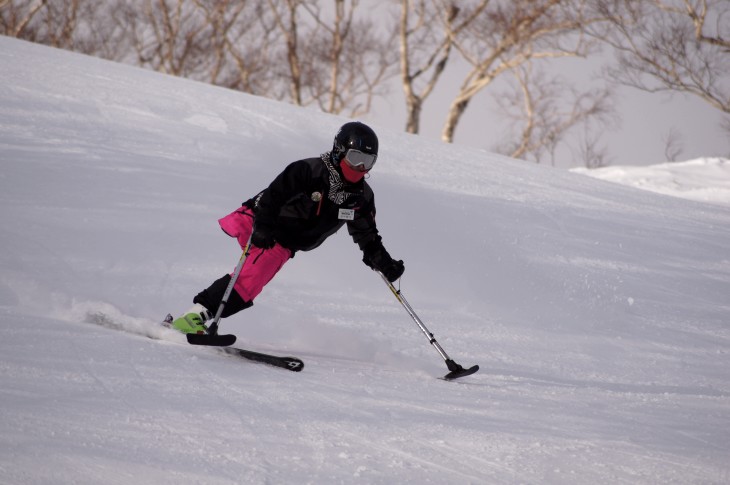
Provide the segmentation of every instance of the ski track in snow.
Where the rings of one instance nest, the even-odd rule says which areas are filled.
[[[701,174],[713,174],[722,190],[728,163],[716,160],[657,168],[671,173],[674,194],[707,197],[709,204],[650,193],[480,151],[379,130],[382,152],[371,178],[378,206],[378,224],[389,252],[407,264],[400,288],[445,350],[463,367],[480,364],[479,373],[451,383],[439,379],[449,370],[379,278],[362,265],[359,252],[344,230],[314,252],[295,256],[249,310],[222,322],[222,332],[237,334],[241,347],[302,358],[306,368],[298,374],[187,345],[184,336],[157,324],[167,314],[185,311],[193,295],[233,267],[241,249],[219,230],[216,221],[266,185],[290,161],[326,151],[341,118],[0,36],[0,280],[0,484],[231,484],[235,483],[500,484],[524,483],[723,484],[730,482],[730,328],[730,215],[721,190],[703,191]]]

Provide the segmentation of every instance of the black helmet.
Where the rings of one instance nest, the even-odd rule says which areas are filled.
[[[365,153],[377,156],[378,150],[378,139],[374,131],[366,125],[360,122],[348,122],[340,128],[334,139],[332,154],[333,159],[335,163],[339,163],[349,149],[353,149]]]

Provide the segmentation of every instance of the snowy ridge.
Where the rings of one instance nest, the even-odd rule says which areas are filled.
[[[480,364],[480,372],[457,382],[443,382],[446,366],[377,275],[368,270],[345,231],[332,237],[319,250],[294,257],[249,310],[222,322],[221,332],[236,334],[243,347],[298,356],[307,364],[301,374],[270,368],[183,344],[179,335],[156,325],[166,314],[186,311],[195,294],[236,265],[241,249],[220,231],[216,221],[266,185],[288,162],[328,150],[341,118],[0,36],[0,389],[0,484],[189,484],[292,483],[443,484],[728,483],[730,438],[730,212],[727,207],[659,195],[573,173],[521,163],[488,153],[377,129],[382,150],[370,180],[376,194],[379,227],[389,252],[406,262],[401,291],[453,359],[465,366]]]
[[[730,206],[730,160],[723,158],[702,158],[681,162],[665,163],[647,166],[613,166],[590,170],[582,168],[572,170],[573,172],[587,175],[600,179],[654,192],[692,200]]]

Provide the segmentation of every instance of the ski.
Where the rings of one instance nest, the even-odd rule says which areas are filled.
[[[225,354],[244,358],[253,361],[273,366],[282,368],[296,372],[300,372],[304,366],[303,360],[293,357],[285,357],[262,353],[235,347],[229,347],[235,343],[236,339],[236,335],[198,334],[186,334],[187,342],[192,345],[213,346],[219,351]],[[173,320],[172,314],[168,314],[161,324],[169,328]]]
[[[218,350],[223,353],[230,355],[244,358],[253,361],[289,370],[295,372],[299,372],[303,369],[304,365],[303,361],[294,357],[287,357],[272,355],[234,347],[220,347]]]

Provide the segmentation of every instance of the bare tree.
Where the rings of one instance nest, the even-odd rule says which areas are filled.
[[[682,134],[673,126],[663,138],[665,149],[664,148],[665,159],[670,162],[675,162],[683,151],[682,142]]]
[[[702,99],[713,107],[730,114],[730,0],[640,0],[604,1],[601,5],[613,23],[613,29],[598,36],[615,48],[618,66],[608,70],[608,76],[617,82],[649,92],[669,91],[689,93]]]
[[[26,28],[41,9],[45,8],[47,0],[38,0],[34,2],[29,2],[26,0],[2,0],[0,3],[0,34],[35,41],[34,36],[27,31]]]
[[[270,76],[267,72],[269,63],[271,36],[261,19],[266,14],[265,0],[133,0],[118,3],[118,8],[112,12],[115,23],[124,33],[118,44],[120,49],[134,53],[126,56],[126,61],[162,72],[261,95],[270,95]]]
[[[267,15],[268,7],[265,0],[194,0],[195,4],[203,14],[210,29],[207,57],[208,67],[205,79],[210,83],[259,95],[269,95],[269,87],[272,77],[268,72],[269,61],[271,57],[271,47],[274,41],[272,28],[262,21]]]
[[[532,60],[574,56],[587,56],[593,44],[581,33],[587,25],[603,21],[603,12],[591,10],[588,0],[507,0],[491,2],[486,10],[457,38],[456,47],[469,64],[470,69],[449,109],[442,133],[442,140],[452,142],[458,124],[472,99],[500,76]]]
[[[104,2],[95,2],[91,0],[96,6],[94,17],[84,24],[84,33],[81,35],[85,53],[117,62],[130,62],[135,59],[133,52],[131,40],[129,33],[129,26],[120,18],[124,16],[124,9],[127,4],[126,0],[108,0]]]
[[[577,158],[583,161],[586,168],[592,169],[605,167],[610,165],[611,163],[608,151],[605,146],[601,147],[598,145],[600,136],[586,130],[579,143]]]
[[[360,1],[330,0],[333,7],[331,17],[320,7],[319,2],[308,0],[267,0],[273,16],[273,21],[282,36],[284,49],[283,62],[273,64],[286,66],[286,72],[279,70],[279,75],[288,85],[288,99],[295,104],[305,106],[314,104],[324,111],[334,113],[348,112],[351,116],[362,114],[370,109],[373,97],[383,92],[386,80],[395,72],[392,66],[396,60],[391,47],[393,36],[377,32],[371,20],[355,18]]]
[[[193,3],[185,0],[143,0],[136,2],[128,2],[124,7],[124,12],[120,19],[126,24],[137,59],[137,64],[168,74],[193,78],[197,78],[206,72],[206,58],[210,47],[211,29],[204,16]]]
[[[317,5],[307,4],[305,8],[314,24],[313,34],[304,51],[310,60],[306,74],[306,89],[311,97],[323,111],[339,114],[346,111],[352,117],[369,112],[374,97],[383,94],[386,89],[385,81],[395,74],[397,55],[393,49],[395,36],[393,31],[379,32],[378,27],[370,18],[362,18],[357,15],[360,4],[359,0],[351,0],[349,9],[345,0],[331,0],[334,8],[334,17],[330,20]]]
[[[233,2],[229,0],[193,0],[194,5],[204,14],[205,21],[210,28],[209,48],[206,56],[211,59],[210,70],[208,74],[210,83],[217,84],[226,64],[226,55],[230,44],[229,35],[237,23],[242,22],[241,15],[247,5],[246,1]]]
[[[39,34],[44,37],[41,41],[45,44],[60,48],[74,50],[76,46],[74,34],[78,26],[80,18],[89,18],[83,14],[82,10],[91,7],[89,3],[82,0],[70,0],[72,1],[59,3],[55,2],[47,2],[42,13],[43,22],[39,27]]]
[[[103,7],[101,3],[90,0],[82,0],[52,1],[44,0],[30,1],[5,0],[0,2],[0,33],[11,36],[60,48],[91,54],[95,53],[94,41],[92,37],[93,27],[99,20],[99,13]]]
[[[507,121],[511,120],[512,128],[511,133],[520,132],[518,137],[509,136],[496,150],[511,157],[542,162],[547,155],[553,165],[556,160],[555,155],[558,147],[576,128],[583,126],[588,134],[592,125],[606,125],[613,119],[614,113],[611,102],[612,92],[608,89],[591,89],[584,92],[579,92],[572,88],[561,77],[549,78],[541,71],[534,72],[534,63],[528,62],[511,70],[515,80],[512,92],[502,93],[495,97]],[[591,143],[596,144],[600,136],[591,138]],[[588,143],[588,136],[583,142]]]
[[[451,1],[445,0],[438,1],[428,0],[400,0],[399,40],[400,44],[400,73],[406,105],[406,131],[410,133],[420,133],[420,120],[423,104],[433,91],[442,75],[452,54],[455,36],[462,32],[486,7],[490,0],[480,0],[476,5],[465,5],[461,8]]]
[[[393,48],[395,37],[393,29],[378,30],[378,25],[361,13],[359,0],[329,0],[331,9],[324,8],[321,0],[113,0],[105,2],[94,0],[34,0],[0,0],[0,17],[4,33],[51,45],[127,62],[169,74],[186,77],[278,99],[285,99],[302,106],[315,105],[324,111],[355,116],[369,111],[374,97],[384,94],[387,79],[396,73],[397,54]]]
[[[283,37],[285,46],[284,50],[286,61],[283,65],[288,69],[288,73],[281,72],[280,76],[288,81],[289,98],[291,102],[297,105],[303,105],[302,88],[302,70],[299,52],[299,34],[298,30],[299,26],[297,18],[298,12],[304,0],[267,0],[271,12],[274,20],[274,24]]]

